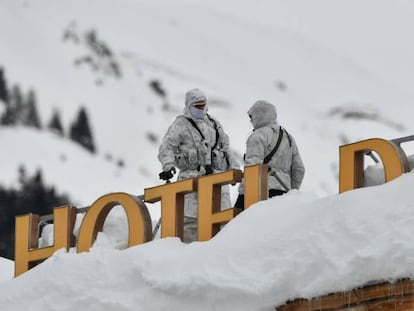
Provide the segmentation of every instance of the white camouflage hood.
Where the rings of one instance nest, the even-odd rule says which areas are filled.
[[[272,104],[264,100],[257,100],[251,107],[248,111],[248,114],[251,118],[251,122],[254,129],[260,128],[265,126],[270,125],[276,124],[277,120],[277,114],[276,107]]]
[[[185,96],[185,107],[183,112],[185,116],[192,117],[190,112],[189,109],[192,104],[196,102],[200,102],[204,101],[207,102],[207,99],[205,94],[200,89],[196,88],[195,88],[188,91]]]

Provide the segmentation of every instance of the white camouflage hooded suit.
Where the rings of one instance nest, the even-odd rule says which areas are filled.
[[[164,137],[159,150],[158,158],[161,163],[163,171],[168,171],[173,167],[177,167],[179,171],[177,180],[180,180],[205,175],[211,168],[213,173],[225,171],[231,169],[238,169],[239,165],[230,154],[229,147],[229,139],[227,135],[224,131],[219,121],[207,114],[207,104],[202,111],[192,106],[197,103],[207,103],[207,99],[204,93],[198,89],[192,89],[186,93],[185,102],[185,107],[182,115],[178,116],[169,127]],[[185,224],[191,217],[195,223],[198,214],[197,205],[197,193],[190,193],[185,196],[185,215],[186,217]],[[231,204],[228,186],[223,186],[222,190],[221,209],[231,208]],[[198,239],[195,232],[193,238],[185,237],[185,241],[189,242]],[[185,236],[192,233],[188,233],[185,225]],[[199,132],[196,127],[201,131],[202,135]],[[194,122],[196,126],[191,123]]]
[[[275,106],[268,102],[263,100],[257,100],[248,111],[254,130],[248,138],[246,143],[245,166],[247,166],[264,163],[265,157],[270,154],[277,143],[280,131],[284,132],[276,152],[267,164],[270,170],[268,176],[268,189],[280,190],[286,192],[292,189],[299,189],[304,178],[305,168],[300,155],[295,141],[293,137],[277,123],[277,114]],[[239,193],[244,194],[244,186],[242,182],[239,188]]]

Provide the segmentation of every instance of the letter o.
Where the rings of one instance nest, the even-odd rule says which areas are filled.
[[[152,240],[152,225],[150,216],[147,208],[144,203],[134,196],[126,193],[112,193],[103,196],[96,200],[91,206],[83,218],[78,237],[77,249],[77,253],[85,252],[89,251],[92,246],[98,232],[102,231],[105,220],[111,209],[117,205],[121,205],[125,210],[128,221],[129,236],[128,239],[128,247],[144,243]]]

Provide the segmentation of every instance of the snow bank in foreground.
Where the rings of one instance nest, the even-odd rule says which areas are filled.
[[[177,238],[162,239],[124,250],[118,250],[101,242],[89,253],[77,254],[60,251],[44,263],[15,279],[0,284],[0,304],[4,310],[74,310],[273,310],[275,306],[297,297],[311,297],[337,291],[344,291],[371,281],[393,280],[403,277],[412,277],[414,273],[414,225],[414,199],[411,193],[414,180],[414,174],[409,173],[387,184],[348,192],[323,198],[317,198],[311,194],[293,191],[284,196],[261,202],[242,213],[231,222],[213,239],[207,242],[184,244]]]
[[[5,281],[7,280],[11,280],[14,275],[14,262],[5,258],[1,257],[0,258],[0,283]]]

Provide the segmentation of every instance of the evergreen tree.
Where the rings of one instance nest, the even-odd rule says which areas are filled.
[[[39,116],[37,109],[36,98],[34,90],[30,90],[28,94],[27,101],[24,106],[24,120],[23,124],[30,127],[34,127],[39,129],[41,128],[41,124]]]
[[[95,147],[94,143],[91,129],[90,129],[88,117],[85,108],[82,107],[79,111],[77,118],[72,124],[70,128],[70,138],[74,141],[78,143],[91,152],[95,154]]]
[[[22,124],[22,119],[21,119],[24,106],[23,104],[23,100],[19,85],[14,85],[8,99],[8,104],[6,105],[6,109],[0,119],[0,124],[10,126],[18,124]]]
[[[19,166],[19,186],[16,188],[7,189],[0,185],[0,256],[5,258],[14,259],[14,242],[15,216],[30,213],[41,215],[51,214],[54,207],[61,206],[70,202],[69,198],[65,195],[61,195],[57,194],[54,188],[44,184],[41,171],[37,170],[34,176],[27,176],[26,171],[24,166]]]
[[[1,66],[0,69],[0,100],[1,100],[5,103],[9,102],[8,101],[8,93],[6,80],[4,74],[4,70]]]
[[[0,125],[6,125],[4,126],[14,125],[15,121],[13,117],[12,111],[11,110],[9,106],[10,105],[6,105],[6,109],[2,115],[0,117]]]
[[[15,120],[15,124],[22,124],[22,119],[24,107],[24,102],[20,87],[17,84],[13,86],[9,100],[10,100],[10,105],[14,120]]]
[[[59,111],[57,110],[56,109],[53,113],[52,117],[48,125],[48,128],[53,132],[60,136],[64,136],[64,132],[62,124],[60,117]]]

